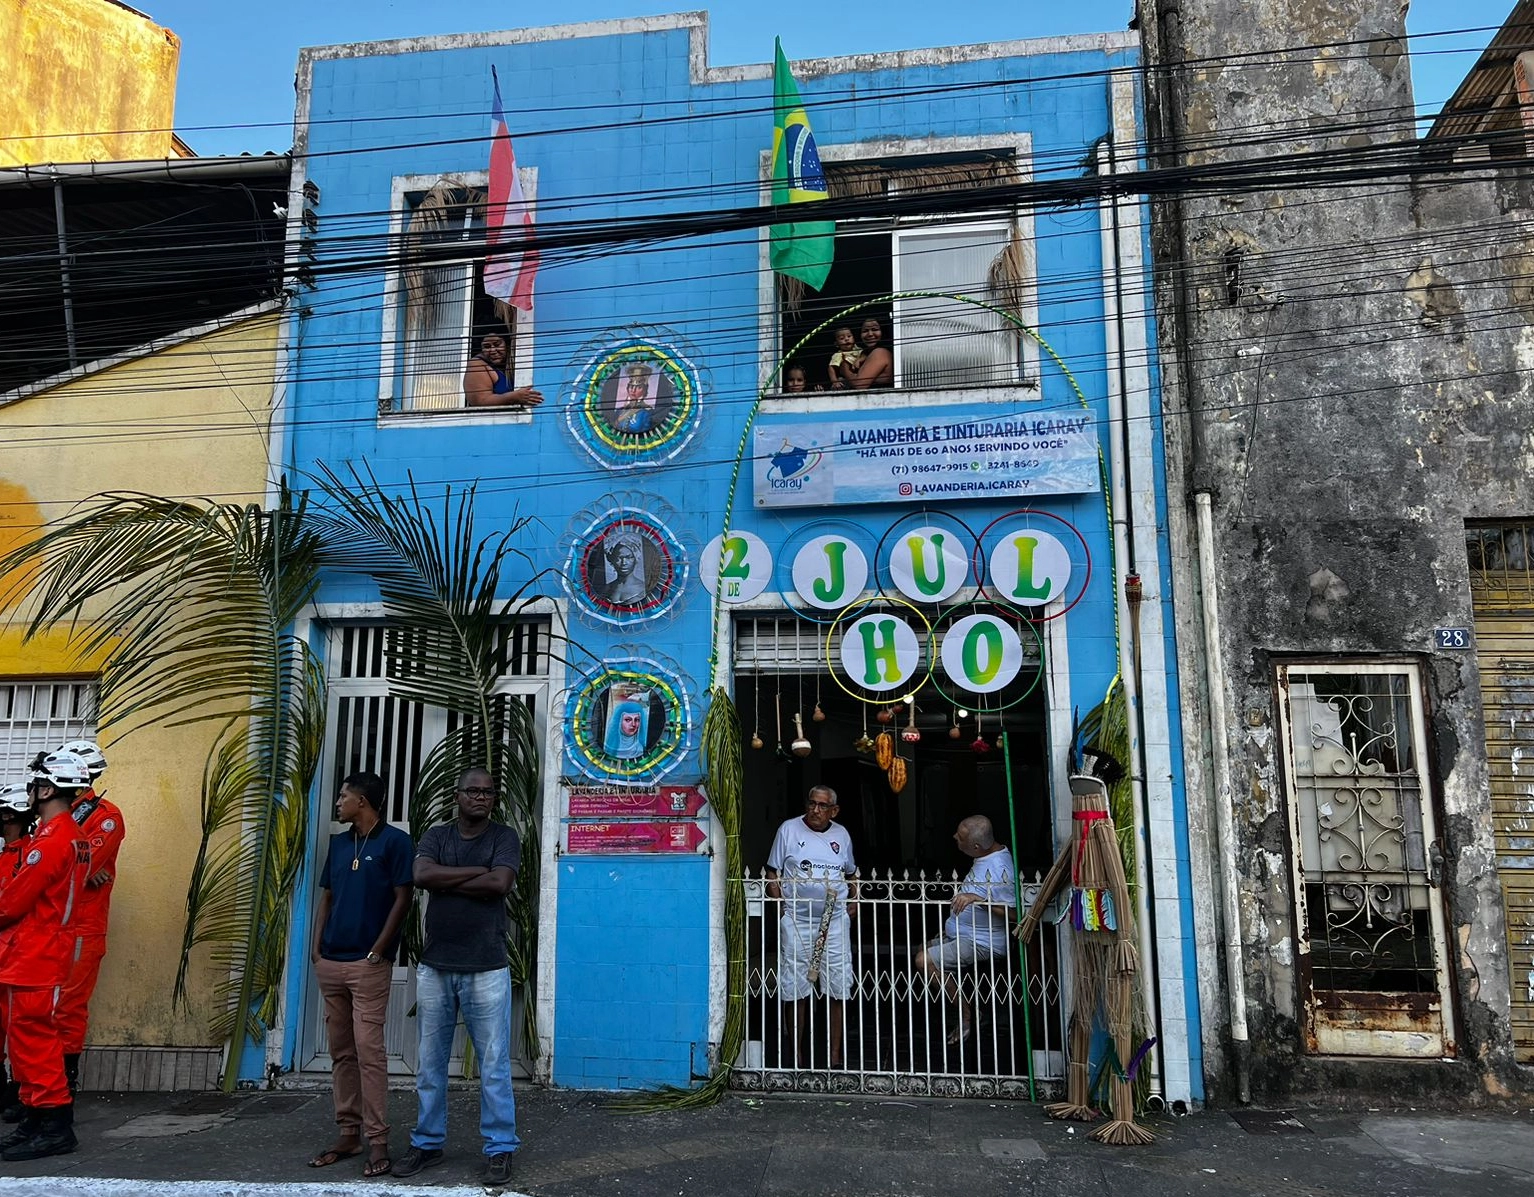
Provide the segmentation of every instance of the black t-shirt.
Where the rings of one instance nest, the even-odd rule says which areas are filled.
[[[506,945],[508,926],[504,897],[478,898],[447,891],[430,891],[425,918],[425,946],[420,962],[438,970],[450,972],[479,972],[503,969],[509,964]],[[492,822],[475,838],[463,838],[455,821],[430,828],[422,836],[415,854],[445,867],[509,867],[515,872],[520,866],[520,841],[513,828]]]

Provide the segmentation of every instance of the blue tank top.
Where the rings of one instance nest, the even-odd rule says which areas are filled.
[[[513,389],[511,385],[505,370],[493,366],[480,356],[476,355],[477,359],[491,369],[495,377],[492,389],[493,393],[499,395],[508,393]]]

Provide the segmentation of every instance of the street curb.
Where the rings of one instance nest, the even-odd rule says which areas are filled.
[[[481,1185],[424,1186],[363,1180],[329,1183],[281,1183],[216,1180],[139,1180],[116,1178],[68,1177],[0,1178],[0,1197],[406,1197],[482,1197],[489,1192],[499,1192],[502,1197],[529,1197],[513,1189],[491,1190]]]

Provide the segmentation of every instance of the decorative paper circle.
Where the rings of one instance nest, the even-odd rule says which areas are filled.
[[[887,703],[889,692],[914,693],[929,679],[932,670],[931,623],[916,605],[901,599],[867,599],[847,606],[829,626],[826,641],[826,659],[834,681],[849,695],[865,703]],[[902,607],[909,609],[911,618],[879,608]]]
[[[686,755],[691,721],[687,692],[675,674],[652,660],[633,658],[609,662],[570,693],[566,705],[566,755],[578,770],[595,781],[644,785],[656,781],[676,767]]]
[[[895,523],[881,539],[877,550],[880,590],[888,596],[893,591],[916,603],[931,604],[945,602],[970,583],[976,537],[961,520],[946,513],[914,512]]]
[[[743,603],[756,598],[765,590],[772,576],[773,558],[771,550],[761,538],[752,533],[732,529],[727,536],[715,536],[705,548],[699,562],[699,570],[703,584],[710,595],[718,595],[723,603]],[[720,576],[725,580],[722,594],[718,585]]]
[[[1052,513],[1031,509],[1020,509],[997,518],[982,531],[979,541],[989,569],[984,592],[999,602],[1029,607],[1029,619],[1046,620],[1060,617],[1076,605],[1084,595],[1092,573],[1091,553],[1085,539],[1075,525]],[[1060,607],[1045,614],[1041,608],[1057,601]]]
[[[688,568],[685,554],[672,532],[656,517],[631,507],[615,507],[604,511],[577,534],[567,562],[566,583],[573,600],[584,613],[609,623],[632,623],[663,616],[677,601],[685,586]]]
[[[863,526],[850,520],[833,518],[805,522],[794,527],[778,547],[777,584],[787,608],[804,621],[828,625],[842,609],[861,598],[875,585],[873,573],[875,539]]]
[[[842,534],[832,533],[814,537],[797,550],[791,565],[794,590],[803,603],[822,611],[840,610],[861,596],[868,583],[870,571],[867,557],[857,542]]]
[[[1023,607],[1041,607],[1065,594],[1071,575],[1071,563],[1067,547],[1050,533],[1034,528],[1018,528],[1004,532],[990,553],[989,578],[998,596]]]
[[[939,657],[944,673],[956,685],[973,693],[988,694],[1002,690],[1018,676],[1024,665],[1024,649],[1021,637],[1012,625],[992,614],[978,613],[963,617],[941,635]]]
[[[1044,641],[1038,625],[1023,612],[1000,602],[961,603],[938,616],[939,668],[933,671],[934,687],[943,698],[957,707],[982,705],[986,710],[999,711],[1015,705],[1033,693],[1043,678]],[[1002,701],[975,703],[975,696],[1000,696]]]
[[[698,370],[682,352],[654,337],[637,337],[606,345],[580,367],[568,411],[569,426],[576,440],[601,464],[614,469],[669,460],[687,443],[698,426],[701,401],[701,383]]]

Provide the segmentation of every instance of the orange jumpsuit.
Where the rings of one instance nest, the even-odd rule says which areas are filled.
[[[89,845],[66,811],[58,813],[34,833],[17,870],[0,891],[0,927],[11,931],[0,950],[0,999],[5,1006],[7,1053],[23,1105],[40,1111],[72,1104],[54,1012],[59,991],[68,975],[75,944],[73,920],[77,899],[91,870]]]
[[[115,880],[117,855],[125,833],[120,809],[88,789],[73,806],[71,815],[91,848],[92,876],[107,871],[107,880],[99,886],[86,885],[79,896],[73,924],[76,938],[69,975],[61,992],[55,1016],[65,1055],[78,1055],[83,1049],[87,1031],[89,1003],[98,979],[102,960],[105,956],[110,898]]]

